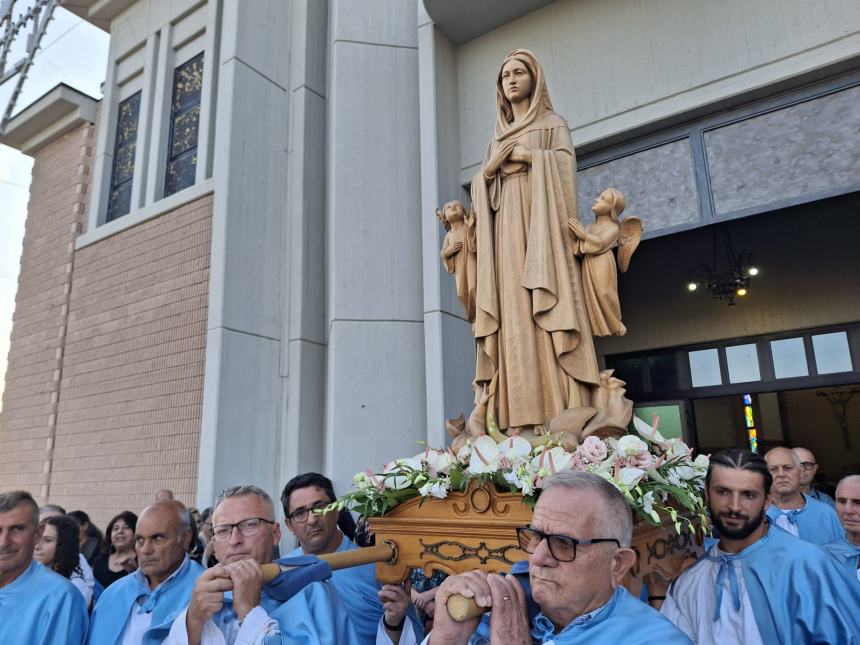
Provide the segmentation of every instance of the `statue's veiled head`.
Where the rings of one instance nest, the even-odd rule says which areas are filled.
[[[511,130],[517,130],[533,121],[547,111],[553,111],[541,65],[536,56],[530,50],[518,49],[511,52],[503,61],[497,78],[496,96],[497,100],[498,118],[496,133],[497,138],[507,136]],[[529,100],[529,108],[524,118],[515,124],[512,103]]]

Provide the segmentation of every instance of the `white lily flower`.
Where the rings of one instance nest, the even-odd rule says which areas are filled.
[[[639,418],[634,413],[633,420],[634,427],[641,436],[649,441],[661,444],[666,443],[666,440],[657,429],[659,417],[655,417],[654,426],[649,426],[646,422]]]
[[[431,496],[440,499],[444,499],[447,495],[448,490],[447,487],[447,481],[441,480],[437,480],[433,482],[429,482],[420,488],[419,489],[419,494],[424,497]]]
[[[643,509],[645,513],[651,515],[653,512],[653,505],[655,501],[653,491],[647,491],[640,499]]]
[[[468,470],[473,474],[492,473],[501,469],[510,469],[519,460],[531,453],[531,446],[528,441],[518,436],[509,437],[499,444],[487,434],[477,438],[472,447],[472,452]]]
[[[541,477],[551,475],[569,468],[573,455],[567,452],[561,447],[556,447],[545,451],[531,460],[532,467],[539,471]]]
[[[620,470],[618,477],[619,484],[629,487],[635,486],[646,474],[645,470],[639,468],[629,467],[625,467]]]

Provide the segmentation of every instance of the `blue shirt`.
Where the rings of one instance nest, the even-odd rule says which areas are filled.
[[[196,579],[204,572],[204,568],[186,555],[180,567],[155,589],[151,590],[145,576],[140,569],[114,582],[101,595],[94,609],[86,641],[88,645],[114,645],[120,641],[132,611],[152,613],[151,622],[142,639],[142,645],[156,645],[162,642],[169,632],[173,621],[189,602]]]
[[[82,643],[87,628],[87,610],[81,593],[65,578],[33,560],[21,575],[13,581],[0,589],[0,643],[19,645],[77,645]]]

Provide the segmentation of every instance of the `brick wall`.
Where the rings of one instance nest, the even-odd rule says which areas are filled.
[[[50,501],[69,507],[83,508],[102,526],[115,513],[126,509],[138,512],[153,500],[157,488],[171,488],[180,500],[194,505],[202,405],[212,203],[210,195],[76,252],[50,486]]]
[[[90,125],[83,125],[36,152],[24,239],[0,425],[0,490],[23,488],[29,490],[43,502],[47,498],[53,445],[57,421],[57,411],[74,255],[74,240],[83,228],[86,217],[94,128]]]
[[[94,127],[88,125],[69,133],[36,153],[0,425],[0,490],[27,488],[40,500],[87,511],[102,528],[115,513],[127,509],[137,512],[151,502],[158,487],[172,488],[180,500],[192,505],[195,501],[206,332],[212,199],[210,195],[76,251],[73,242],[85,227]]]

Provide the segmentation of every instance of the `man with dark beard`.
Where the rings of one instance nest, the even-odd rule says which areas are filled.
[[[780,643],[860,643],[860,589],[844,569],[819,548],[796,538],[768,521],[765,513],[772,482],[767,462],[760,456],[746,450],[728,449],[711,458],[705,484],[710,515],[720,539],[698,563],[686,571],[673,584],[660,611],[698,644],[741,643],[748,645]]]

